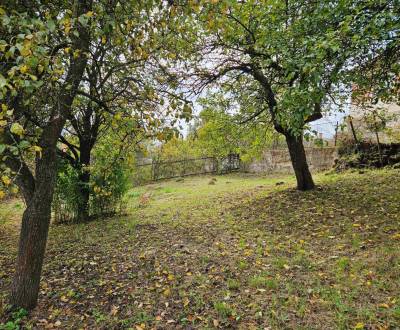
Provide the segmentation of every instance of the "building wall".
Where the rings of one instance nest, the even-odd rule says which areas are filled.
[[[276,149],[274,150],[266,150],[260,159],[255,159],[251,162],[243,166],[243,170],[252,173],[293,173],[293,170],[288,149]],[[316,172],[329,169],[334,165],[335,160],[338,156],[336,147],[328,147],[326,148],[306,148],[306,156],[311,171]]]

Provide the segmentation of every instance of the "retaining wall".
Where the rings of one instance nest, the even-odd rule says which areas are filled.
[[[249,163],[243,165],[243,170],[252,173],[293,173],[293,170],[288,149],[272,149],[265,151],[260,159],[255,159]],[[337,149],[333,147],[326,147],[324,148],[305,148],[307,160],[311,171],[316,172],[329,169],[334,165],[334,162],[338,157]]]

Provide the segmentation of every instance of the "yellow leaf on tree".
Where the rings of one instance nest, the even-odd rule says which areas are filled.
[[[11,184],[11,180],[8,176],[4,175],[1,177],[3,183],[7,186]]]
[[[79,57],[80,55],[80,49],[79,51],[78,49],[74,51],[73,56],[75,59]]]
[[[5,196],[5,192],[1,190],[0,191],[0,199],[3,199]]]
[[[42,155],[42,148],[40,146],[34,145],[36,146],[32,146],[31,149],[33,152],[36,152],[40,154],[40,158]]]
[[[11,133],[21,136],[24,134],[24,130],[22,126],[18,123],[14,123],[12,124],[10,129]]]
[[[22,48],[20,52],[23,57],[29,56],[31,53],[30,48],[25,46],[26,47]]]
[[[355,329],[364,329],[364,324],[360,322],[356,324],[354,328]]]
[[[24,74],[28,72],[29,71],[29,67],[26,65],[22,65],[19,70],[20,70],[20,72]]]

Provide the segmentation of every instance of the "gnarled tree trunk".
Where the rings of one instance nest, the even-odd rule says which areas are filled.
[[[33,195],[29,200],[26,200],[27,207],[23,214],[21,231],[19,242],[19,250],[16,263],[16,271],[11,290],[11,294],[10,301],[12,305],[27,309],[31,309],[36,306],[39,289],[40,279],[51,215],[51,204],[53,193],[56,173],[55,150],[50,148],[44,151],[42,158],[37,161],[36,172],[36,183]]]
[[[297,182],[297,189],[302,191],[314,189],[315,185],[307,163],[303,140],[301,135],[295,136],[289,133],[285,134],[287,144],[289,151],[290,156],[295,174]]]

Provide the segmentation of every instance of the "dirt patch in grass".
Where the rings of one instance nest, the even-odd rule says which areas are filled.
[[[317,176],[318,190],[304,193],[295,191],[291,178],[258,178],[251,176],[219,177],[214,185],[208,185],[209,177],[187,179],[183,182],[166,182],[136,189],[128,202],[131,209],[130,216],[71,226],[53,226],[50,233],[38,308],[22,319],[23,326],[36,328],[161,329],[205,329],[209,328],[264,329],[395,329],[400,322],[400,203],[399,172],[392,170]],[[0,236],[0,283],[1,299],[5,302],[15,256],[16,236]],[[146,206],[138,207],[139,197],[148,190],[153,192]],[[5,230],[16,232],[9,225]],[[282,180],[285,184],[276,186]]]

